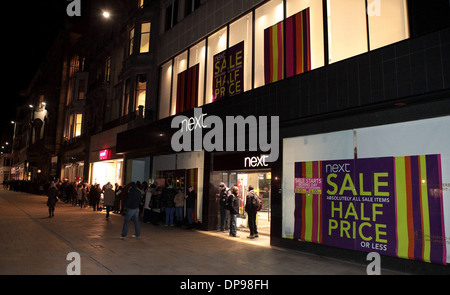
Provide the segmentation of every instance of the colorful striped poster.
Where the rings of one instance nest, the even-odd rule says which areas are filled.
[[[400,157],[395,159],[396,171],[397,230],[398,246],[398,256],[404,258],[436,263],[445,264],[446,256],[444,220],[441,169],[440,157],[436,155],[422,156]]]
[[[199,75],[199,64],[198,64],[178,74],[177,81],[177,93],[176,112],[177,114],[186,111],[193,109],[197,106],[198,95]]]
[[[265,85],[281,80],[287,77],[291,77],[311,70],[311,59],[310,22],[310,8],[304,10],[264,30],[264,53]]]
[[[321,195],[317,194],[296,194],[295,203],[295,216],[299,216],[302,218],[296,218],[294,233],[294,238],[316,243],[321,243],[322,239],[322,225],[321,221],[322,201]],[[321,166],[321,162],[304,162],[295,164],[295,179],[317,179],[322,177]]]
[[[264,30],[264,57],[265,79],[265,83],[266,85],[270,83],[278,81],[284,79],[284,62],[285,64],[284,55],[284,22],[280,22]]]
[[[311,70],[310,32],[310,10],[308,8],[290,17],[285,20],[286,38],[286,77],[291,77]]]
[[[294,238],[309,242],[318,243],[330,246],[366,252],[377,252],[384,255],[445,265],[447,264],[447,251],[446,242],[450,238],[445,236],[442,172],[440,155],[422,155],[420,156],[394,157],[305,162],[295,163],[295,184],[300,187],[295,188],[295,209]],[[322,194],[303,194],[305,188]]]

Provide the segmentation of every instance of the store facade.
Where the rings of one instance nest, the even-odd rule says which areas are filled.
[[[362,262],[370,251],[382,254],[384,263],[401,268],[411,262],[439,267],[448,263],[449,229],[448,202],[444,202],[448,184],[448,142],[443,137],[449,138],[449,74],[444,70],[448,64],[448,27],[418,36],[420,23],[409,19],[420,12],[414,1],[390,1],[391,14],[367,13],[367,1],[282,1],[272,0],[259,3],[180,51],[161,61],[159,87],[158,120],[154,123],[118,134],[117,152],[128,157],[136,154],[159,158],[153,161],[152,176],[177,175],[179,169],[204,168],[197,173],[203,177],[202,189],[201,229],[216,230],[218,226],[218,184],[223,181],[227,186],[238,185],[242,197],[250,184],[256,187],[267,205],[259,218],[267,218],[272,245],[297,249]],[[259,146],[255,151],[247,141],[243,148],[238,146],[236,133],[230,146],[225,145],[232,139],[223,137],[218,145],[204,120],[213,117],[220,118],[225,129],[228,117],[277,117],[279,121],[279,156],[271,161],[263,160],[268,153]],[[192,133],[192,149],[181,151],[173,146],[172,140],[180,128]],[[178,164],[177,157],[202,152],[203,163],[184,166]],[[293,33],[299,42],[291,44],[288,38]],[[195,134],[199,134],[203,144],[196,146]],[[178,115],[187,120],[184,126],[180,120],[172,124]],[[205,147],[205,137],[215,148]],[[245,227],[245,214],[238,222]],[[244,128],[248,139],[254,134]],[[140,141],[131,143],[139,135]],[[407,187],[414,182],[416,187]]]

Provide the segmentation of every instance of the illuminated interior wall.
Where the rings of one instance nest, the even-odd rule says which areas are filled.
[[[116,183],[123,186],[122,179],[123,160],[113,160],[111,161],[97,162],[92,164],[91,175],[91,184],[100,184],[101,187],[109,182],[114,185]]]
[[[206,74],[206,98],[205,103],[209,103],[212,102],[213,96],[213,76],[214,64],[213,59],[215,55],[227,49],[227,29],[226,27],[221,30],[208,38],[207,62],[208,66]]]
[[[205,77],[206,55],[206,41],[204,40],[189,48],[189,67],[196,66],[194,65],[199,64],[199,74],[198,95],[198,106],[204,105],[204,89]]]
[[[264,30],[269,27],[283,20],[284,9],[282,0],[272,0],[255,10],[255,53],[254,60],[255,58],[254,70],[255,74],[254,83],[254,88],[256,88],[265,85],[264,72]]]
[[[366,19],[366,4],[365,0],[327,0],[328,12],[328,32],[329,54],[329,62],[333,63],[368,51]]]
[[[242,17],[231,24],[230,24],[229,47],[231,47],[243,41],[244,41],[244,56],[243,60],[244,64],[244,91],[252,89],[252,52],[253,48],[252,41],[252,27],[253,23],[252,18],[252,13],[248,13],[248,14]]]
[[[172,89],[172,100],[171,104],[170,115],[174,115],[176,112],[177,90],[178,74],[186,70],[187,68],[187,63],[188,51],[186,51],[175,57],[174,62],[172,80],[173,78]]]
[[[372,50],[400,41],[409,38],[409,32],[407,8],[407,0],[377,0],[379,4],[379,7],[376,6],[377,2],[373,0],[369,1],[369,15],[368,13],[370,44],[370,49]]]
[[[162,66],[161,71],[160,87],[159,110],[159,118],[161,119],[170,116],[170,97],[171,91],[172,69],[172,59]]]

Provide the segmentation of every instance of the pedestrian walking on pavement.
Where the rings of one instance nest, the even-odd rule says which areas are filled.
[[[135,234],[131,237],[140,238],[139,211],[139,207],[141,200],[141,192],[137,189],[135,181],[130,183],[130,188],[128,192],[126,207],[126,212],[122,232],[120,238],[123,239],[127,236],[128,230],[128,226],[131,219],[133,219],[134,224],[135,228]]]
[[[49,218],[53,217],[54,215],[54,214],[56,203],[58,200],[57,195],[58,197],[58,191],[56,188],[55,184],[52,182],[49,189],[47,193],[48,198],[47,203],[48,208],[49,212]]]

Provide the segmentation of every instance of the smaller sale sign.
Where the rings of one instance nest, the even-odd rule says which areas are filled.
[[[322,194],[322,178],[295,178],[295,193],[298,194]]]

